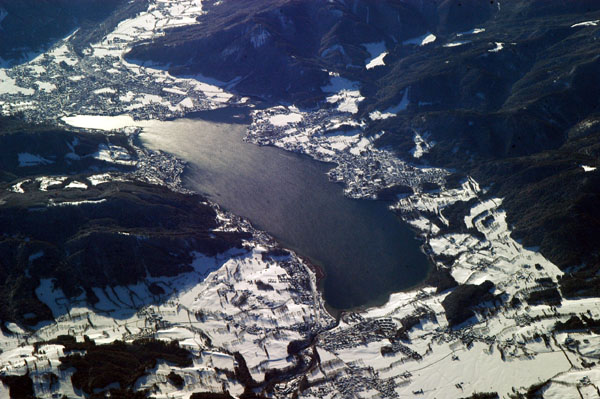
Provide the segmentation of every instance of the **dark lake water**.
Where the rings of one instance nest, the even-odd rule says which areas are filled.
[[[184,177],[184,184],[189,188],[204,194],[225,209],[250,220],[254,226],[271,234],[284,246],[294,250],[324,268],[327,275],[323,287],[324,297],[329,306],[338,309],[347,309],[360,306],[381,304],[386,301],[390,293],[406,289],[421,282],[427,275],[429,264],[411,230],[387,209],[388,203],[368,200],[355,200],[344,197],[342,187],[329,181],[325,174],[332,165],[318,162],[306,157],[272,147],[261,147],[243,142],[246,126],[227,111],[211,111],[194,118],[163,122],[150,122],[139,138],[148,148],[164,150],[190,162]]]

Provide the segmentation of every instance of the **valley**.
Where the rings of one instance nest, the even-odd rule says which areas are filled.
[[[249,398],[398,398],[592,398],[600,395],[597,253],[597,83],[594,79],[597,4],[583,1],[570,7],[562,2],[464,2],[465,14],[450,2],[402,1],[400,6],[364,2],[309,5],[283,1],[256,1],[250,10],[232,12],[231,2],[155,0],[118,5],[96,28],[83,24],[30,56],[3,61],[0,71],[0,254],[0,397]],[[322,270],[311,263],[319,258],[338,265],[328,270],[323,292]],[[334,220],[342,227],[331,236],[311,234],[311,228],[326,229]],[[304,22],[318,15],[324,28],[309,30]],[[576,43],[577,51],[562,55],[566,43]],[[13,18],[0,7],[0,25]],[[340,312],[328,312],[337,299]],[[114,371],[126,359],[130,367]],[[359,282],[362,293],[348,288]]]

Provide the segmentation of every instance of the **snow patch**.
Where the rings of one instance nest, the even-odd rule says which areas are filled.
[[[88,186],[84,183],[77,181],[73,181],[64,187],[66,189],[84,189],[84,190],[88,188]]]
[[[48,191],[48,189],[54,186],[62,185],[62,183],[68,178],[66,177],[57,177],[54,176],[50,177],[39,177],[34,180],[39,183],[39,187],[40,191]]]
[[[458,42],[454,42],[448,43],[443,45],[443,47],[449,48],[461,46],[465,44],[467,44],[471,42],[469,41],[456,41]]]
[[[596,170],[597,168],[598,167],[594,167],[585,165],[580,165],[580,166],[584,171],[585,172],[591,172]]]
[[[369,113],[369,116],[371,120],[382,120],[387,119],[391,117],[395,117],[397,115],[394,113],[386,112],[374,111]]]
[[[401,101],[398,105],[389,108],[382,112],[378,111],[374,111],[368,114],[371,120],[381,120],[396,116],[397,113],[406,110],[410,102],[408,98],[410,88],[406,88],[404,92]]]
[[[73,201],[69,201],[57,203],[52,200],[48,203],[48,206],[52,207],[57,206],[70,206],[91,205],[95,205],[106,202],[106,199],[100,199],[98,200],[93,200]]]
[[[97,89],[93,91],[94,93],[99,95],[102,94],[112,94],[116,93],[116,90],[110,87],[106,87],[98,89]]]
[[[456,34],[457,37],[461,37],[467,35],[472,35],[481,33],[485,32],[486,29],[484,28],[475,28],[473,29],[468,31],[462,32]]]
[[[57,89],[55,88],[57,88],[55,84],[49,82],[37,81],[34,83],[38,86],[38,90],[49,92],[50,92]]]
[[[500,42],[495,42],[495,47],[492,49],[488,50],[488,52],[496,53],[500,51],[504,48],[504,43]]]
[[[32,74],[38,75],[38,76],[46,72],[46,68],[44,66],[40,65],[32,65],[27,67]]]
[[[337,109],[342,112],[346,112],[354,114],[358,112],[358,103],[365,99],[360,95],[360,91],[357,90],[353,91],[348,91],[344,90],[334,95],[327,97],[326,100],[329,103],[336,104],[337,102],[338,106]]]
[[[110,130],[121,129],[128,126],[134,126],[136,123],[133,118],[129,115],[106,116],[96,115],[73,115],[75,116],[63,117],[61,119],[62,121],[71,126],[80,128],[89,129]]]
[[[66,44],[62,44],[53,48],[53,49],[46,54],[49,56],[54,58],[54,62],[58,63],[65,62],[67,65],[72,66],[76,65],[79,62],[77,58],[72,55],[69,49]]]
[[[119,146],[108,144],[100,144],[98,148],[98,152],[92,155],[94,159],[107,162],[125,165],[134,165],[136,161],[132,160],[131,154],[124,148]]]
[[[360,95],[359,83],[340,77],[339,75],[330,73],[330,84],[326,86],[321,87],[322,91],[329,93],[336,93],[326,98],[327,103],[338,104],[337,109],[342,112],[346,112],[354,114],[358,112],[358,103],[365,99]]]
[[[411,152],[411,155],[415,158],[420,158],[426,153],[430,151],[430,149],[436,144],[433,141],[427,142],[426,139],[429,135],[426,133],[422,135],[415,131],[414,139],[415,147]]]
[[[578,23],[571,25],[571,28],[582,27],[597,26],[600,22],[600,20],[589,20],[591,21],[586,21]]]
[[[434,34],[429,33],[425,34],[425,35],[403,41],[404,46],[405,45],[415,45],[422,46],[435,42],[437,38]]]
[[[6,70],[0,68],[0,94],[12,94],[33,95],[35,92],[35,90],[30,88],[25,88],[21,87],[16,84],[16,80],[7,75]]]
[[[370,55],[370,59],[366,60],[366,69],[372,69],[376,67],[385,65],[384,59],[388,52],[385,45],[385,42],[381,41],[383,42],[369,43],[363,44],[367,51]]]
[[[187,95],[187,92],[182,90],[182,89],[175,87],[165,87],[161,89],[168,93],[176,94],[181,95]],[[132,94],[134,93],[128,92]]]
[[[177,108],[181,109],[186,108],[193,108],[194,106],[193,98],[187,97],[185,99],[178,103],[178,104]]]
[[[278,114],[273,116],[268,119],[270,123],[275,126],[284,126],[292,123],[296,123],[301,122],[303,118],[302,114],[292,112],[288,114]]]
[[[64,293],[61,289],[56,289],[52,280],[53,279],[40,279],[40,285],[36,288],[35,292],[38,299],[50,308],[54,317],[56,318],[67,313],[67,299]]]
[[[103,174],[100,174],[94,175],[87,177],[87,179],[92,185],[93,186],[97,186],[97,185],[112,181],[113,179],[111,175],[107,173]]]
[[[21,185],[31,182],[31,180],[27,179],[25,180],[24,180],[15,184],[9,188],[9,191],[22,194],[26,192],[24,190]]]

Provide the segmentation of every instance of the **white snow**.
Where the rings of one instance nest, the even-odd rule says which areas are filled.
[[[366,69],[372,69],[378,66],[384,66],[385,64],[384,59],[388,52],[386,51],[387,52],[382,52],[381,54],[374,58],[369,61],[366,65]]]
[[[471,42],[469,41],[458,41],[449,43],[443,45],[443,47],[449,48],[461,46],[465,44],[467,44]]]
[[[600,20],[589,20],[591,21],[586,21],[578,23],[571,25],[571,28],[580,27],[597,26],[600,22]]]
[[[327,135],[328,141],[331,148],[339,151],[343,151],[354,146],[359,142],[361,137],[359,132],[348,132],[341,134],[337,134],[333,133]]]
[[[177,104],[177,108],[179,109],[192,108],[194,107],[194,103],[192,98],[191,97],[187,97]]]
[[[262,259],[267,248],[255,242],[250,242],[250,248],[210,258],[194,253],[193,272],[170,278],[149,278],[135,285],[91,289],[99,300],[92,306],[85,301],[85,295],[68,300],[51,279],[42,279],[35,292],[38,298],[50,308],[56,320],[49,324],[41,325],[34,334],[29,334],[14,323],[6,325],[17,335],[3,335],[0,331],[0,372],[14,374],[22,374],[30,367],[37,397],[48,397],[45,383],[37,383],[38,373],[53,371],[60,377],[60,392],[72,394],[70,374],[58,370],[60,356],[64,356],[62,345],[45,345],[35,352],[33,345],[22,345],[25,340],[32,342],[51,340],[59,335],[70,334],[80,342],[85,334],[99,344],[109,343],[118,339],[126,341],[149,336],[169,340],[177,339],[181,346],[191,351],[194,356],[194,366],[181,368],[160,361],[150,373],[136,382],[135,389],[154,388],[157,398],[188,398],[190,391],[220,391],[224,383],[233,395],[240,396],[244,388],[240,384],[216,373],[215,367],[232,371],[236,364],[231,352],[239,352],[243,355],[254,378],[262,380],[267,369],[292,366],[286,347],[291,340],[306,338],[306,333],[297,332],[307,321],[321,329],[334,322],[326,313],[317,291],[315,276],[294,256],[288,259],[295,266]],[[178,391],[168,381],[167,376],[173,370],[186,380],[186,391]],[[148,286],[157,282],[168,294],[168,299],[159,301],[150,292]],[[306,287],[299,291],[294,286],[293,279],[308,278]],[[257,280],[270,284],[275,290],[269,291],[256,290]],[[236,302],[242,293],[247,296],[243,302]],[[220,217],[226,224],[227,216],[220,213]],[[204,337],[210,337],[210,345]]]
[[[26,332],[25,330],[21,328],[18,324],[11,322],[7,322],[6,324],[5,322],[5,327],[12,332],[16,334],[25,334]],[[1,356],[0,358],[1,360]]]
[[[358,103],[365,99],[364,97],[360,95],[360,90],[342,90],[336,94],[330,96],[326,98],[327,102],[331,104],[337,104],[338,111],[344,112],[348,112],[354,114],[358,112]]]
[[[134,165],[136,162],[133,160],[131,155],[125,148],[118,146],[110,144],[100,144],[98,148],[98,152],[92,155],[93,158],[103,161],[113,163],[125,165]]]
[[[187,92],[179,88],[175,87],[164,87],[162,90],[168,93],[176,94],[181,95],[187,95]],[[129,93],[131,93],[130,91]]]
[[[404,92],[401,101],[398,105],[391,107],[382,112],[378,111],[374,111],[368,114],[371,120],[380,120],[385,119],[396,116],[396,114],[402,111],[406,110],[410,102],[408,98],[410,88],[404,89]]]
[[[495,47],[492,49],[488,50],[488,52],[493,52],[495,53],[501,51],[504,47],[504,43],[500,42],[495,42]]]
[[[425,35],[403,41],[404,46],[405,45],[415,45],[422,46],[435,42],[437,38],[434,34],[429,33],[425,34]]]
[[[35,92],[35,90],[30,88],[25,88],[21,87],[16,84],[16,80],[7,75],[6,70],[0,68],[0,94],[12,94],[33,95]]]
[[[54,186],[61,185],[68,178],[65,176],[58,177],[54,176],[49,176],[51,177],[39,177],[35,179],[39,184],[39,189],[42,191],[48,191],[48,189]]]
[[[580,165],[580,166],[584,171],[585,172],[591,172],[596,170],[597,168],[598,167],[594,167],[585,165]]]
[[[130,102],[136,97],[136,94],[134,92],[130,91],[128,91],[128,92],[121,96],[119,98],[120,101],[129,103]]]
[[[342,91],[337,94],[327,97],[326,101],[330,103],[338,104],[337,109],[342,112],[346,112],[354,114],[358,112],[358,103],[365,99],[360,95],[360,91],[356,90],[354,91]]]
[[[116,93],[116,90],[110,87],[106,87],[98,89],[97,89],[93,91],[95,94],[112,94]]]
[[[88,129],[113,130],[136,125],[136,123],[130,115],[105,116],[97,115],[73,115],[75,116],[61,117],[62,121],[71,126]]]
[[[412,226],[420,230],[424,231],[428,231],[433,234],[437,234],[440,230],[440,228],[429,220],[421,216],[418,217],[414,219],[408,219],[407,222]]]
[[[66,189],[84,189],[84,190],[88,188],[87,184],[77,181],[73,181],[64,187]]]
[[[352,146],[349,151],[352,154],[356,156],[360,155],[368,149],[369,149],[371,142],[367,137],[360,137],[360,138],[357,143]]]
[[[386,49],[385,42],[381,41],[383,42],[369,43],[363,44],[367,51],[370,55],[370,57],[366,62],[366,69],[372,69],[376,67],[385,65],[384,58],[388,53]]]
[[[191,97],[187,97],[181,101],[176,105],[172,105],[168,99],[159,95],[144,93],[135,94],[129,91],[126,95],[119,97],[121,101],[128,102],[132,102],[132,104],[124,108],[127,111],[131,111],[145,107],[153,104],[157,104],[171,111],[182,111],[186,109],[194,107],[194,102]],[[163,91],[166,91],[163,87]],[[217,96],[220,94],[214,94]]]
[[[483,32],[487,29],[483,28],[475,28],[471,30],[463,32],[457,33],[456,36],[459,37],[467,35],[471,35],[478,34]]]
[[[62,44],[55,47],[50,51],[46,54],[49,56],[54,58],[54,62],[59,63],[64,61],[67,65],[72,66],[76,65],[80,61],[75,57],[66,44]]]
[[[46,72],[46,68],[44,66],[40,65],[30,65],[29,67],[28,65],[28,70],[33,74],[38,76]]]
[[[32,181],[30,179],[26,179],[15,184],[9,188],[9,192],[10,191],[17,193],[21,193],[21,194],[25,193],[24,188],[23,190],[22,185],[28,183]]]
[[[54,317],[56,318],[67,313],[67,300],[62,290],[54,288],[54,284],[52,279],[40,279],[40,285],[36,288],[35,292],[38,299],[49,307]]]
[[[299,113],[291,112],[288,114],[279,114],[272,116],[269,120],[272,125],[277,126],[284,126],[293,123],[297,123],[303,120],[303,116]]]
[[[393,117],[397,116],[396,115],[395,113],[385,112],[383,113],[379,111],[374,111],[369,113],[369,118],[372,120],[382,120],[387,119]]]
[[[105,174],[100,174],[94,175],[87,177],[87,180],[94,186],[96,186],[100,184],[108,182],[113,181],[113,177],[108,173],[103,173]]]
[[[48,206],[69,206],[90,205],[94,205],[106,202],[106,199],[100,199],[98,200],[92,200],[74,201],[58,202],[58,203],[51,200],[48,204]]]
[[[336,93],[326,98],[327,103],[338,104],[337,109],[342,112],[346,112],[354,114],[358,112],[358,104],[365,98],[361,96],[359,88],[359,83],[343,78],[336,74],[330,74],[331,76],[329,85],[321,87],[322,90],[327,93]]]
[[[419,158],[423,156],[423,154],[427,153],[436,143],[432,141],[429,142],[425,140],[429,137],[427,133],[422,135],[415,131],[414,134],[414,138],[415,148],[411,151],[411,155],[415,158]]]

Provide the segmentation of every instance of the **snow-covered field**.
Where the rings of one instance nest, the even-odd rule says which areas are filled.
[[[405,45],[412,45],[423,46],[434,42],[438,39],[435,35],[431,33],[424,34],[426,35],[406,40],[402,43]]]
[[[100,344],[106,344],[118,339],[127,341],[145,337],[179,341],[180,346],[192,352],[194,356],[194,366],[184,369],[162,364],[137,383],[138,388],[157,386],[152,396],[159,398],[187,398],[194,391],[220,391],[224,385],[233,394],[242,394],[243,387],[218,372],[215,367],[233,371],[234,361],[231,353],[238,352],[244,356],[252,376],[260,382],[266,370],[283,368],[292,365],[293,358],[287,355],[287,345],[291,340],[303,339],[313,331],[318,331],[332,325],[333,319],[325,312],[314,275],[303,262],[293,255],[278,259],[268,257],[269,243],[256,238],[247,242],[245,249],[210,258],[196,253],[192,264],[194,271],[172,278],[148,278],[134,286],[99,287],[92,289],[98,300],[93,306],[88,303],[84,295],[69,301],[61,290],[55,289],[51,280],[43,279],[36,291],[38,298],[50,308],[56,320],[39,326],[32,331],[26,331],[13,323],[4,325],[13,334],[1,333],[0,338],[0,373],[23,375],[28,370],[34,382],[36,397],[49,398],[60,392],[72,397],[85,397],[73,388],[68,373],[58,368],[64,349],[62,345],[46,345],[41,352],[28,343],[51,340],[61,335],[70,335],[81,341],[86,336]],[[167,382],[165,377],[171,370],[185,376],[186,384],[180,390]],[[50,372],[60,376],[60,384],[50,390],[43,381],[43,375]],[[165,293],[159,297],[152,294],[149,287],[157,283]],[[221,212],[222,228],[226,229],[229,223],[237,223]],[[263,290],[256,288],[259,280],[271,289]]]

